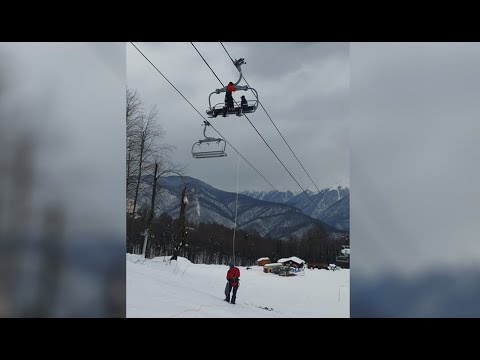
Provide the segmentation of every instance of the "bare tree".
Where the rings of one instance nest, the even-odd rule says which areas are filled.
[[[127,88],[126,99],[126,173],[127,195],[127,199],[131,199],[133,196],[136,182],[135,173],[137,169],[137,158],[136,147],[138,136],[140,130],[141,118],[143,114],[143,105],[138,92]]]
[[[150,236],[153,236],[152,225],[156,211],[160,205],[161,200],[159,194],[162,189],[159,180],[162,176],[173,175],[181,175],[185,173],[186,167],[173,162],[170,156],[174,149],[172,145],[164,144],[162,140],[165,134],[158,122],[158,111],[154,105],[147,114],[138,92],[127,88],[126,98],[127,164],[126,168],[127,184],[127,199],[128,203],[127,218],[139,218],[143,228],[149,230]],[[127,220],[127,234],[129,241],[133,241],[137,231],[132,228],[135,221],[131,222]],[[149,238],[146,251],[146,257],[150,255],[153,242]]]
[[[159,194],[162,189],[158,180],[162,177],[168,175],[177,175],[182,176],[185,172],[185,167],[172,162],[169,157],[169,153],[174,147],[169,145],[163,145],[159,154],[155,157],[155,161],[152,165],[154,169],[152,180],[152,186],[150,202],[150,208],[146,224],[146,227],[151,235],[153,235],[151,229],[157,207],[160,205],[159,200]],[[146,257],[150,257],[151,241],[149,241],[147,246]]]
[[[143,179],[142,177],[145,173],[146,167],[151,164],[151,159],[160,151],[159,140],[164,137],[164,132],[160,125],[157,123],[158,113],[155,106],[153,106],[148,115],[142,114],[139,119],[139,128],[135,132],[133,150],[134,158],[136,159],[137,165],[135,170],[136,174],[134,182],[133,205],[132,210],[132,214],[135,214],[136,209],[139,196],[142,190]]]
[[[128,134],[130,127],[143,109],[143,104],[140,98],[138,91],[127,88],[126,95],[126,110],[127,130]]]

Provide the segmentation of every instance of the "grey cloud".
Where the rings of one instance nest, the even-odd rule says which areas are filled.
[[[348,179],[348,163],[346,159],[348,130],[346,126],[348,111],[349,75],[348,44],[244,43],[224,43],[233,58],[245,57],[247,64],[243,66],[244,74],[250,85],[258,90],[260,99],[278,127],[319,187],[329,186],[341,179]],[[190,176],[199,178],[224,190],[235,191],[237,154],[227,145],[228,156],[224,159],[193,160],[190,153],[191,144],[202,137],[202,119],[151,66],[132,46],[127,44],[127,82],[130,87],[138,89],[147,105],[159,104],[161,122],[167,134],[165,141],[178,146],[174,156],[177,161],[189,164]],[[198,109],[204,115],[208,105],[208,95],[221,85],[196,52],[190,43],[136,44],[150,59]],[[296,191],[300,189],[265,145],[245,118],[230,117],[213,119],[212,124],[259,170],[277,187]],[[304,188],[315,188],[290,152],[261,108],[249,118]],[[219,43],[194,43],[223,83],[238,79],[238,73]],[[272,188],[244,162],[239,178],[239,189]],[[328,143],[328,154],[311,150]],[[223,96],[212,97],[212,103],[223,101]],[[331,167],[327,164],[345,164]],[[236,93],[234,97],[238,100],[240,95]],[[217,135],[210,129],[211,136]]]
[[[352,228],[356,240],[354,265],[358,272],[378,273],[388,269],[411,274],[427,267],[438,266],[452,266],[480,258],[480,252],[476,242],[478,206],[480,197],[475,189],[480,178],[477,155],[480,151],[479,133],[480,95],[480,46],[476,44],[423,43],[397,44],[352,44],[351,56],[352,116],[351,128]]]

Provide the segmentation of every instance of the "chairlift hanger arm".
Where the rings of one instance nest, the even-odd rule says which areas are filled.
[[[234,64],[237,69],[239,72],[239,76],[238,80],[234,83],[234,86],[236,90],[248,90],[248,86],[240,86],[238,85],[242,79],[243,77],[241,66],[246,63],[244,60],[244,58],[240,58],[240,59],[234,61]],[[216,93],[218,94],[221,92],[225,92],[226,90],[226,86],[220,89],[216,89]]]
[[[244,60],[244,58],[240,58],[240,59],[234,61],[234,64],[237,69],[239,72],[240,76],[238,80],[234,85],[238,85],[238,84],[241,80],[243,76],[242,73],[241,66],[247,63]]]
[[[209,123],[205,121],[204,122],[204,128],[203,133],[205,138],[207,138],[206,133],[205,135],[206,129]]]

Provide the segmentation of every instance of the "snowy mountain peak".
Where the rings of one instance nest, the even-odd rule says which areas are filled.
[[[349,186],[339,185],[333,185],[329,187],[328,190],[334,191],[343,190],[349,190]]]

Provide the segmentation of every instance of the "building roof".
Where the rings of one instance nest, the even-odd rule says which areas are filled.
[[[282,264],[280,263],[271,263],[269,264],[265,264],[264,267],[271,267],[282,266]]]
[[[294,262],[298,264],[306,263],[305,262],[305,261],[295,256],[291,256],[293,257],[279,259],[278,262],[280,263],[284,263],[290,261]]]
[[[257,262],[264,260],[271,260],[267,257],[264,257],[257,259]]]

